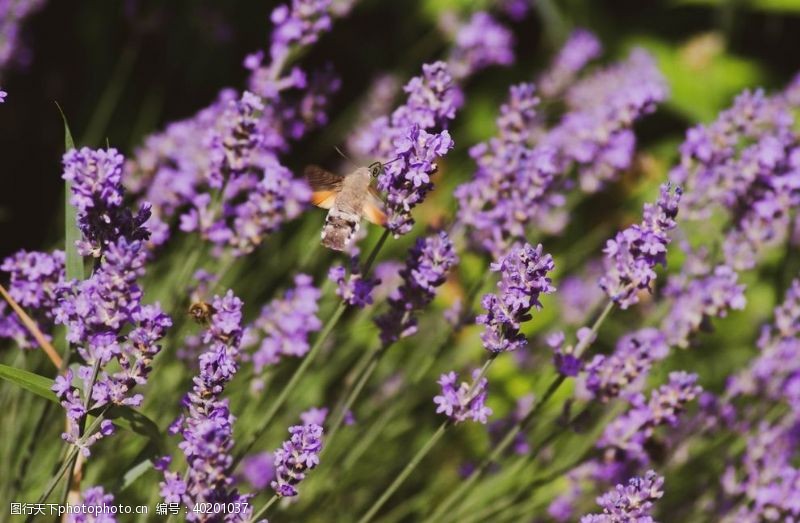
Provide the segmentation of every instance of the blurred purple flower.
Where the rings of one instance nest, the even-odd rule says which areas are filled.
[[[389,297],[389,310],[375,320],[381,331],[381,342],[387,345],[416,332],[417,322],[413,314],[423,309],[434,299],[437,289],[445,282],[449,272],[458,261],[452,241],[445,232],[440,232],[417,240],[410,250],[404,267],[400,272],[402,283]]]
[[[547,70],[540,76],[538,84],[543,96],[550,98],[557,96],[563,92],[575,79],[588,62],[598,57],[602,51],[602,45],[593,33],[584,29],[576,29],[571,34]]]
[[[25,46],[22,37],[22,26],[26,19],[40,9],[45,4],[45,0],[7,0],[0,3],[0,73],[4,72],[10,65],[28,65],[31,59],[31,51]]]
[[[98,486],[86,488],[81,495],[80,506],[84,507],[84,512],[67,513],[66,521],[70,523],[116,523],[117,506],[114,502],[114,496],[109,493],[107,495],[102,487]]]
[[[57,300],[57,291],[64,283],[65,276],[63,251],[55,251],[51,254],[39,252],[29,252],[22,250],[5,259],[0,266],[0,271],[9,273],[8,293],[26,312],[35,322],[46,338],[50,340],[50,333],[54,325],[54,310]],[[11,338],[22,348],[32,348],[38,345],[16,315],[3,299],[0,303],[0,338]]]
[[[272,452],[262,452],[260,453],[248,456],[242,460],[241,471],[244,478],[251,486],[255,490],[259,491],[265,489],[275,479],[274,456]]]
[[[284,62],[291,48],[296,45],[305,47],[315,43],[319,38],[321,34],[330,30],[332,23],[329,11],[331,4],[331,0],[292,0],[290,4],[283,4],[274,9],[270,18],[274,26],[270,51],[272,60],[277,63]]]
[[[5,103],[8,93],[0,88],[0,103]]]
[[[271,482],[271,486],[277,495],[283,497],[292,497],[298,495],[297,486],[305,477],[306,472],[315,468],[319,463],[319,454],[322,449],[322,440],[323,428],[315,424],[293,426],[288,429],[292,437],[283,443],[281,448],[277,449],[274,454],[274,462],[276,478]]]
[[[669,184],[661,185],[660,196],[655,204],[645,204],[642,224],[635,224],[616,234],[614,238],[607,241],[604,251],[606,255],[606,273],[598,281],[600,286],[612,300],[624,309],[639,302],[638,290],[650,290],[650,282],[656,279],[654,268],[657,264],[666,265],[667,246],[670,242],[669,232],[676,227],[675,218],[678,212],[678,205],[682,194],[680,187],[671,192]]]
[[[454,41],[447,63],[454,78],[459,81],[481,70],[493,65],[511,65],[514,60],[514,37],[512,32],[492,17],[488,12],[479,11],[472,14],[469,20],[446,28],[451,34]]]
[[[667,336],[667,340],[670,345],[686,348],[689,344],[689,338],[691,334],[697,331],[708,322],[708,318],[717,317],[726,317],[728,310],[743,310],[746,304],[746,300],[744,294],[745,286],[737,283],[738,273],[726,265],[719,265],[710,273],[704,276],[692,277],[680,290],[673,287],[672,291],[674,300],[670,311],[663,321],[661,329]]]
[[[526,338],[520,331],[520,324],[532,318],[530,312],[533,307],[540,309],[539,295],[556,292],[548,275],[554,268],[553,258],[548,254],[544,254],[540,244],[535,248],[528,243],[523,246],[512,248],[509,254],[490,265],[490,270],[501,273],[497,294],[487,294],[483,296],[482,305],[486,313],[477,317],[476,322],[485,326],[481,338],[485,348],[490,352],[495,353],[518,350],[527,344]]]
[[[438,382],[441,387],[441,395],[435,396],[433,400],[437,407],[436,413],[442,413],[456,423],[470,420],[484,424],[488,423],[488,417],[492,414],[492,410],[485,405],[488,381],[485,377],[480,379],[473,388],[466,382],[457,383],[458,375],[453,371],[441,375]],[[477,379],[481,371],[477,369],[472,372],[473,381]]]
[[[652,365],[653,361],[663,359],[667,354],[669,348],[663,333],[653,328],[645,328],[623,336],[618,342],[615,351],[609,355],[596,355],[586,366],[586,376],[585,385],[588,391],[596,398],[605,403],[630,389],[635,383],[640,382],[646,377]]]
[[[252,336],[264,335],[257,349],[251,356],[256,374],[260,374],[266,366],[277,364],[282,357],[303,357],[309,350],[309,334],[321,328],[321,323],[317,315],[320,292],[314,285],[310,276],[303,274],[299,274],[294,277],[294,287],[287,290],[281,298],[277,298],[264,306],[250,331]],[[257,342],[254,338],[253,343]]]

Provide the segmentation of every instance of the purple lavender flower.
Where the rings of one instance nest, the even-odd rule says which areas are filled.
[[[448,65],[454,78],[458,81],[492,65],[511,65],[515,59],[513,50],[514,40],[513,34],[508,28],[497,22],[488,12],[480,11],[472,14],[471,18],[465,23],[449,24],[455,26],[444,28],[451,33],[454,43],[448,59]]]
[[[725,265],[719,265],[708,275],[693,278],[680,289],[673,288],[674,302],[667,316],[662,323],[662,331],[667,334],[667,340],[670,345],[674,345],[684,348],[688,346],[690,335],[698,330],[711,317],[725,317],[728,310],[743,310],[746,304],[744,293],[745,286],[737,283],[738,275],[734,270]]]
[[[303,274],[297,274],[294,279],[295,287],[286,291],[282,297],[274,300],[263,307],[258,319],[254,323],[253,330],[264,335],[257,350],[251,356],[256,374],[260,374],[266,366],[277,364],[282,357],[303,357],[309,350],[309,334],[320,329],[322,324],[317,316],[320,291],[314,286],[310,276]]]
[[[275,27],[272,37],[272,44],[270,50],[271,55],[274,62],[282,62],[292,47],[296,45],[307,46],[316,42],[321,34],[331,29],[332,22],[329,12],[332,0],[292,0],[291,6],[284,4],[274,9],[270,18]]]
[[[251,485],[254,490],[260,491],[267,487],[275,479],[274,456],[272,452],[262,452],[260,453],[248,456],[242,460],[241,468],[241,472],[245,480]]]
[[[685,186],[687,191],[687,216],[691,219],[705,219],[716,209],[721,208],[730,214],[732,225],[723,245],[727,263],[736,269],[749,269],[755,265],[766,247],[778,244],[787,236],[791,220],[791,210],[799,204],[797,173],[800,162],[800,145],[794,132],[790,88],[786,93],[767,98],[760,89],[754,92],[746,91],[737,97],[732,107],[722,112],[715,122],[690,129],[681,148],[681,162],[670,173],[671,179]]]
[[[583,325],[592,311],[603,301],[605,294],[597,284],[597,279],[602,275],[604,270],[602,260],[598,259],[593,259],[585,263],[581,272],[563,278],[559,284],[559,300],[561,308],[561,315],[567,324],[576,325]]]
[[[584,191],[593,192],[601,188],[604,183],[613,179],[631,164],[635,145],[635,137],[632,130],[632,124],[641,117],[654,111],[656,105],[667,97],[666,81],[658,70],[652,57],[642,49],[635,49],[625,60],[584,78],[570,87],[565,95],[568,111],[559,123],[544,138],[543,143],[558,150],[562,171],[571,164],[577,168],[581,187]]]
[[[598,57],[602,51],[602,45],[594,34],[584,29],[576,29],[572,33],[553,61],[551,65],[540,78],[538,84],[543,95],[550,98],[557,96],[570,84],[574,81],[580,71],[592,60]]]
[[[441,395],[435,396],[433,400],[437,407],[436,413],[442,413],[456,423],[470,420],[484,424],[488,423],[488,417],[492,414],[492,410],[485,405],[488,381],[484,376],[473,386],[466,382],[457,385],[458,375],[453,371],[441,375],[438,382],[441,387]],[[480,370],[476,369],[472,373],[473,380],[477,380],[480,375]]]
[[[185,457],[188,467],[185,478],[181,478],[178,472],[164,471],[164,481],[160,483],[162,496],[169,501],[182,501],[186,507],[193,507],[197,503],[247,502],[251,495],[241,494],[233,487],[234,479],[227,474],[234,458],[229,454],[233,446],[233,425],[235,418],[230,412],[227,400],[221,399],[222,392],[238,370],[239,348],[243,334],[242,323],[242,302],[229,290],[225,296],[214,296],[211,304],[214,311],[202,339],[209,347],[199,358],[200,372],[193,380],[193,387],[183,401],[188,411],[171,426],[171,433],[181,433],[183,441],[178,445]],[[237,521],[246,519],[247,514],[229,514],[226,520]],[[203,514],[189,513],[186,518],[190,521],[203,521]]]
[[[117,513],[113,495],[105,493],[104,489],[101,486],[87,487],[81,494],[82,499],[80,503],[88,509],[84,512],[69,513],[66,520],[71,523],[116,523],[116,519],[115,514]]]
[[[444,283],[452,267],[459,262],[453,244],[446,232],[442,231],[437,234],[418,239],[410,250],[404,267],[400,272],[403,282],[389,297],[389,311],[374,320],[381,330],[381,342],[387,345],[416,332],[417,323],[413,313],[425,308],[435,297],[436,289]]]
[[[598,498],[597,502],[603,509],[603,513],[588,515],[581,518],[581,523],[625,523],[629,522],[650,523],[654,522],[651,513],[654,502],[663,496],[663,488],[664,478],[649,469],[643,477],[634,477],[629,480],[627,485],[620,484],[613,490]]]
[[[662,359],[666,356],[669,349],[664,334],[655,328],[645,328],[622,337],[617,344],[615,351],[609,355],[596,355],[586,366],[586,376],[585,385],[587,390],[596,398],[605,403],[626,391],[646,376],[654,361]]]
[[[477,317],[476,322],[485,326],[481,338],[486,349],[492,353],[496,353],[516,350],[525,346],[528,341],[520,331],[520,324],[532,318],[530,312],[533,307],[541,309],[540,294],[548,294],[555,291],[547,274],[554,269],[553,258],[548,254],[543,254],[542,246],[532,247],[529,243],[519,247],[515,247],[505,256],[490,265],[490,270],[501,273],[501,279],[498,285],[499,292],[495,294],[485,294],[482,300],[482,306],[488,312]]]
[[[657,264],[665,265],[667,246],[671,241],[667,233],[676,227],[675,219],[682,191],[678,187],[673,193],[667,183],[661,187],[660,195],[656,204],[645,204],[642,223],[631,226],[616,234],[615,238],[608,240],[604,252],[606,256],[606,274],[599,279],[599,284],[609,297],[623,309],[627,309],[631,305],[638,303],[637,290],[650,290],[650,282],[656,279],[654,268]]]
[[[110,404],[138,406],[142,399],[140,394],[128,396],[133,387],[146,383],[152,361],[161,348],[159,343],[172,323],[170,318],[162,312],[159,305],[142,305],[142,292],[136,281],[144,274],[145,251],[142,242],[129,243],[124,237],[112,244],[107,244],[105,253],[99,267],[90,278],[73,285],[64,285],[59,292],[59,300],[55,312],[56,323],[65,324],[68,330],[67,339],[75,345],[85,364],[79,368],[78,374],[87,386],[91,381],[94,365],[99,371],[92,392],[91,409]],[[110,374],[103,370],[113,359],[118,361],[120,369]],[[74,434],[66,438],[70,441],[75,438]]]
[[[727,392],[730,397],[759,395],[773,401],[785,400],[794,412],[800,412],[800,341],[797,336],[800,332],[800,279],[795,279],[790,285],[782,303],[775,308],[773,323],[763,327],[757,343],[760,353],[746,368],[728,379]]]
[[[101,256],[110,243],[121,237],[129,241],[144,240],[149,237],[149,232],[143,225],[150,216],[150,207],[146,204],[142,205],[135,217],[123,204],[123,190],[121,180],[124,158],[114,148],[94,150],[87,148],[69,150],[63,157],[64,174],[63,178],[72,183],[70,203],[77,208],[78,224],[84,238],[76,244],[81,255],[91,255],[96,258]]]
[[[26,18],[36,12],[45,4],[45,0],[18,0],[3,2],[0,6],[0,72],[4,72],[10,65],[17,65],[26,66],[31,60],[31,51],[25,46],[22,37],[22,26]]]
[[[649,459],[644,448],[645,443],[650,439],[658,426],[665,425],[675,426],[678,422],[678,415],[685,410],[686,405],[702,392],[702,388],[696,384],[697,375],[681,371],[669,373],[669,382],[652,391],[649,400],[642,394],[636,394],[630,398],[631,409],[614,420],[606,428],[597,445],[601,448],[613,448],[623,452],[626,460],[634,462],[648,463]]]
[[[380,279],[367,277],[365,279],[362,275],[358,256],[351,257],[350,270],[349,276],[345,267],[341,265],[335,265],[331,267],[328,274],[328,278],[337,285],[336,293],[347,305],[355,307],[363,308],[373,303],[373,299],[372,294],[375,287],[382,282]]]
[[[298,495],[297,486],[305,477],[306,472],[315,468],[319,463],[319,454],[322,449],[322,440],[323,428],[315,424],[293,426],[288,429],[292,437],[283,443],[281,448],[277,449],[274,454],[274,464],[277,477],[271,482],[271,486],[277,495],[283,497],[292,497]]]
[[[7,290],[10,295],[36,323],[39,328],[49,340],[54,323],[54,310],[57,298],[57,291],[64,283],[64,251],[55,251],[51,254],[38,252],[28,252],[23,250],[5,259],[0,266],[0,270],[10,275]],[[0,338],[12,338],[22,348],[31,348],[38,345],[28,331],[20,322],[18,318],[3,300],[0,304]]]
[[[8,95],[8,93],[0,88],[0,103],[5,103],[6,98]]]
[[[454,193],[459,202],[458,221],[472,230],[472,240],[495,257],[503,255],[514,242],[524,240],[528,223],[545,219],[549,209],[558,202],[549,199],[545,192],[550,186],[557,171],[555,149],[547,146],[531,148],[537,115],[535,110],[539,102],[532,84],[519,84],[511,87],[508,101],[501,106],[497,121],[498,135],[487,142],[478,144],[469,150],[478,167],[474,179],[457,187]]]
[[[396,235],[407,234],[411,229],[414,222],[410,210],[421,202],[433,187],[430,177],[436,170],[436,159],[446,154],[454,146],[448,131],[433,132],[435,128],[442,128],[454,118],[457,106],[453,79],[444,61],[423,65],[423,75],[412,79],[404,88],[408,96],[406,103],[395,110],[390,117],[380,117],[363,130],[360,137],[350,142],[358,146],[360,156],[392,160],[378,177],[377,187],[387,193],[388,228]]]
[[[329,408],[319,408],[313,407],[300,414],[300,418],[303,425],[315,425],[324,426],[326,420],[329,412]]]

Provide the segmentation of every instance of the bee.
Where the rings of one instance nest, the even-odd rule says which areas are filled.
[[[207,324],[215,312],[215,308],[209,303],[204,301],[198,301],[191,305],[188,311],[189,315],[199,324]]]
[[[359,230],[362,217],[375,224],[385,226],[387,219],[384,209],[384,205],[379,193],[371,184],[371,179],[376,177],[383,171],[383,163],[375,162],[367,167],[359,167],[345,176],[335,174],[313,164],[305,168],[304,174],[311,186],[313,192],[311,201],[316,206],[329,210],[321,233],[322,245],[334,250],[343,251]]]

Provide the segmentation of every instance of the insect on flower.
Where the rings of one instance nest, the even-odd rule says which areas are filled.
[[[191,305],[188,311],[189,315],[199,324],[207,324],[214,313],[216,312],[214,308],[210,303],[203,301],[198,301]]]
[[[359,167],[345,176],[335,174],[315,165],[307,166],[304,173],[312,188],[313,192],[311,200],[314,205],[329,210],[321,235],[323,245],[334,250],[343,251],[358,231],[362,217],[377,225],[385,226],[387,220],[382,199],[378,191],[371,184],[371,179],[376,177],[382,172],[384,163],[374,162],[368,167]]]

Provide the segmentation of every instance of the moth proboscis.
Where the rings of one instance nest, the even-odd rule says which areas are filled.
[[[341,176],[314,165],[306,166],[304,173],[313,191],[311,200],[313,204],[328,211],[321,235],[323,245],[334,250],[343,251],[358,231],[362,217],[375,224],[385,226],[387,218],[383,208],[383,201],[378,192],[371,184],[371,179],[382,172],[383,165],[378,161],[367,167],[359,167],[347,175]]]

